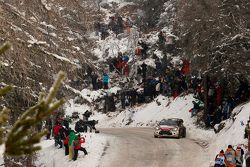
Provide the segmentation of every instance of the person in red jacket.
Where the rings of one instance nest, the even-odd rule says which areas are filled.
[[[65,151],[65,156],[69,155],[69,148],[68,144],[69,140],[68,136],[66,136],[63,142],[64,143]]]
[[[55,146],[57,146],[59,143],[60,147],[58,148],[62,148],[62,143],[60,139],[60,132],[59,134],[61,127],[62,129],[62,125],[59,123],[57,123],[53,128],[53,133],[55,142]]]
[[[79,150],[84,152],[85,156],[86,155],[88,154],[85,148],[81,147],[81,144],[85,143],[85,138],[80,136],[81,135],[78,135],[73,144],[74,144],[74,155],[73,159],[74,161],[77,160],[78,154],[78,152]]]
[[[127,63],[126,63],[123,68],[123,72],[126,77],[130,76],[129,75],[129,67]]]

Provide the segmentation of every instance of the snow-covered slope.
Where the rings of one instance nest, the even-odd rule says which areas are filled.
[[[225,121],[225,128],[216,135],[213,130],[207,130],[199,128],[195,124],[195,118],[191,118],[191,116],[188,111],[192,106],[193,95],[188,95],[183,97],[179,97],[175,99],[160,96],[153,102],[136,107],[132,108],[129,108],[124,111],[117,113],[109,113],[108,115],[100,113],[95,112],[91,119],[95,119],[99,120],[97,128],[114,127],[154,127],[155,123],[159,121],[164,118],[182,118],[187,129],[187,138],[192,139],[205,149],[207,153],[207,157],[203,157],[208,160],[207,161],[208,166],[213,164],[214,157],[221,149],[225,149],[230,144],[234,146],[246,144],[246,140],[243,138],[245,125],[244,125],[247,121],[249,117],[250,113],[250,103],[245,104],[235,108],[233,112],[235,114],[234,121],[232,119]],[[68,107],[68,112],[73,108]]]
[[[81,136],[84,136],[86,140],[86,143],[82,146],[85,147],[88,153],[89,154],[85,156],[83,152],[79,152],[78,160],[74,161],[69,161],[67,156],[64,155],[64,149],[59,149],[54,146],[54,140],[45,140],[41,142],[42,149],[43,150],[38,153],[38,160],[36,163],[37,166],[44,167],[82,167],[83,165],[87,167],[98,167],[102,156],[105,149],[108,145],[108,140],[109,138],[100,134],[86,133]]]

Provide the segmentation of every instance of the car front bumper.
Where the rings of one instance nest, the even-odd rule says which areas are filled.
[[[161,137],[179,137],[179,132],[178,131],[168,130],[157,130],[154,132],[154,136]]]

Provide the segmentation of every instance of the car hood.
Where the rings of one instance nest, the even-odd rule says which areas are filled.
[[[171,130],[175,128],[179,128],[176,126],[171,126],[165,125],[161,125],[158,127],[162,130]]]

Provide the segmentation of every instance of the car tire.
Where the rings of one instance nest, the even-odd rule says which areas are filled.
[[[158,138],[158,136],[156,135],[154,135],[154,138]]]
[[[177,137],[175,138],[180,139],[181,137],[181,131],[179,131],[179,133]]]
[[[186,136],[186,129],[184,127],[183,132],[183,133],[182,137],[185,138]]]

